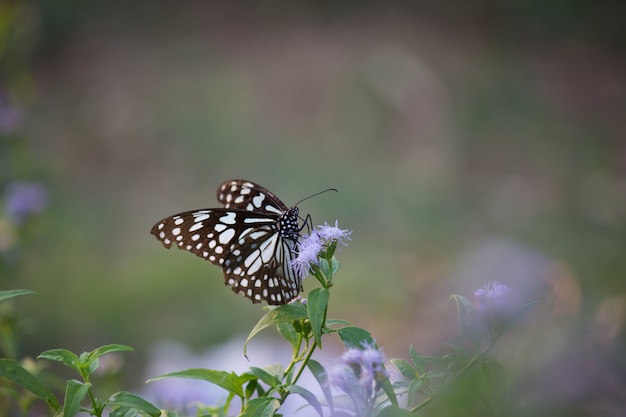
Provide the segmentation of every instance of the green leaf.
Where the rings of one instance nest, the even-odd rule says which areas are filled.
[[[381,410],[375,417],[415,417],[415,415],[407,410],[402,409],[396,405],[391,405]]]
[[[405,360],[400,358],[396,358],[389,360],[400,372],[405,378],[410,380],[417,378],[417,374],[415,369]]]
[[[258,377],[264,383],[271,387],[275,387],[280,385],[281,381],[277,376],[270,373],[263,369],[256,367],[251,367],[249,372]]]
[[[282,336],[289,342],[294,349],[294,354],[296,354],[295,349],[297,348],[298,340],[298,334],[295,330],[294,325],[290,322],[283,322],[276,325],[277,329]]]
[[[334,409],[332,392],[331,392],[326,371],[324,367],[320,363],[315,360],[309,358],[307,365],[320,386],[322,390],[326,400],[330,408],[332,414]]]
[[[185,370],[173,372],[149,379],[147,382],[152,382],[168,378],[185,378],[196,379],[206,381],[218,386],[240,397],[243,397],[243,387],[238,376],[234,372],[229,372],[197,368],[193,368]]]
[[[337,333],[343,344],[348,348],[352,347],[353,348],[362,349],[366,346],[371,346],[375,345],[374,339],[368,331],[364,329],[358,327],[352,326],[337,329]]]
[[[79,365],[79,359],[77,355],[70,351],[65,349],[54,349],[43,352],[36,358],[41,359],[46,359],[60,362],[69,367],[75,370],[80,373]]]
[[[19,289],[16,289],[12,290],[0,291],[0,302],[11,298],[23,295],[32,294],[38,294],[36,291]]]
[[[269,417],[274,416],[276,411],[280,408],[280,403],[277,399],[269,397],[263,397],[261,398],[256,398],[248,401],[240,417]]]
[[[245,395],[245,399],[247,399],[251,398],[254,393],[259,387],[258,379],[254,378],[256,379],[250,381],[245,387],[244,393]],[[259,398],[261,396],[260,392],[259,394]]]
[[[338,260],[333,256],[331,260],[333,277],[338,272],[340,268],[340,264]]]
[[[9,359],[0,359],[0,375],[34,394],[45,402],[56,411],[61,407],[60,404],[55,396],[40,380],[14,361]]]
[[[323,274],[330,282],[333,278],[340,268],[340,264],[338,260],[333,256],[329,259],[325,258],[319,263],[319,267]]]
[[[254,390],[257,390],[258,397],[260,397],[263,390],[262,386],[259,384],[257,376],[251,373],[247,372],[238,376],[237,381],[237,385],[241,386],[244,393],[244,398],[248,399],[254,394]],[[230,396],[234,395],[231,391]]]
[[[252,338],[259,332],[265,328],[279,324],[279,323],[290,322],[301,319],[307,318],[307,311],[305,306],[299,303],[292,303],[290,304],[285,304],[271,310],[263,316],[251,331],[246,340],[244,346],[244,356],[246,352],[247,345]]]
[[[391,383],[388,377],[385,377],[385,378],[381,385],[382,389],[385,393],[389,399],[389,400],[392,404],[397,406],[398,405],[398,401],[395,392]]]
[[[85,384],[76,380],[69,380],[67,383],[64,401],[63,410],[63,417],[74,417],[78,411],[80,407],[81,403],[87,394],[91,384]]]
[[[114,409],[109,413],[109,417],[137,417],[139,414],[139,410],[132,408],[118,407]]]
[[[426,365],[423,357],[418,354],[415,349],[413,345],[410,345],[409,349],[409,353],[412,361],[419,374],[424,374],[426,371]]]
[[[161,413],[160,409],[159,409],[151,403],[136,395],[125,391],[120,391],[111,396],[108,401],[109,405],[114,406],[118,406],[123,408],[134,409],[144,412],[154,417],[159,417]]]
[[[100,362],[98,358],[95,359],[88,362],[88,374],[91,375],[95,370],[99,368],[100,364]]]
[[[423,381],[419,379],[414,379],[410,381],[410,382],[407,389],[408,390],[408,394],[407,403],[409,404],[413,404],[414,399],[416,398],[421,389],[423,385]]]
[[[318,263],[320,270],[326,279],[330,279],[332,278],[331,265],[330,261],[328,259],[324,258]]]
[[[118,344],[110,344],[98,348],[88,353],[88,360],[93,360],[98,358],[108,353],[122,351],[135,351],[132,347],[124,345]]]
[[[288,392],[297,394],[304,398],[317,412],[321,417],[323,417],[323,411],[321,405],[314,394],[310,391],[305,388],[298,385],[290,385],[285,388]]]
[[[328,302],[329,300],[329,290],[326,288],[317,288],[311,291],[310,291],[307,297],[307,308],[312,330],[316,344],[320,348],[322,347],[321,340],[322,330],[325,325],[325,320]]]
[[[464,297],[459,295],[452,295],[451,297],[456,302],[458,313],[458,318],[461,331],[462,334],[468,336],[472,336],[472,338],[476,338],[475,342],[479,342],[480,335],[484,334],[486,329],[483,323],[471,302]]]
[[[327,319],[326,322],[327,327],[338,326],[352,326],[352,323],[348,321],[339,319]]]

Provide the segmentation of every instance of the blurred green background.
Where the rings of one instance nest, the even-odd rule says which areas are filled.
[[[341,191],[313,198],[299,205],[317,224],[338,219],[341,227],[353,230],[353,242],[338,255],[342,264],[341,281],[334,289],[330,315],[370,329],[390,357],[405,356],[411,342],[428,354],[457,331],[450,293],[468,295],[489,280],[498,279],[515,289],[520,301],[541,300],[528,323],[510,343],[525,360],[510,360],[513,370],[564,366],[562,350],[600,340],[601,360],[623,390],[626,365],[623,360],[626,273],[626,7],[620,2],[557,1],[403,2],[195,2],[138,1],[89,2],[8,1],[0,4],[2,98],[23,115],[0,139],[0,186],[19,180],[36,181],[47,186],[50,200],[46,212],[29,220],[13,243],[4,245],[1,288],[29,288],[42,295],[18,300],[19,314],[27,320],[21,349],[30,356],[57,346],[82,351],[107,343],[127,343],[141,352],[161,340],[177,340],[198,351],[248,331],[263,311],[224,287],[220,270],[184,252],[165,250],[148,232],[157,220],[180,211],[215,206],[214,190],[224,180],[241,177],[263,184],[289,204],[331,186]],[[12,234],[4,219],[0,233]]]

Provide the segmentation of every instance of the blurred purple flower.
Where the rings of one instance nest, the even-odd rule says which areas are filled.
[[[6,210],[10,220],[16,224],[20,224],[24,222],[29,215],[42,213],[46,208],[49,200],[46,188],[40,184],[32,182],[13,182],[7,187],[6,196]]]
[[[338,226],[338,222],[336,219],[335,226],[330,226],[326,221],[323,226],[318,226],[319,230],[319,236],[324,240],[328,242],[334,240],[344,245],[348,245],[344,240],[351,240],[350,235],[352,231],[344,229],[340,229]]]
[[[354,348],[347,349],[336,364],[327,371],[328,379],[330,385],[337,388],[350,396],[354,403],[358,415],[368,415],[371,411],[375,394],[380,388],[382,381],[388,377],[388,373],[384,367],[384,354],[377,348],[373,345],[364,345],[362,349]]]
[[[476,290],[474,294],[478,302],[477,310],[488,327],[493,330],[495,325],[496,326],[509,318],[513,310],[510,304],[509,295],[511,291],[510,287],[495,281],[487,283],[483,288]]]
[[[18,130],[22,123],[23,119],[23,111],[17,107],[11,105],[6,98],[0,97],[0,136],[8,135],[13,133]]]
[[[290,261],[290,265],[303,280],[308,275],[311,265],[318,265],[318,255],[323,248],[323,243],[317,231],[313,230],[310,235],[304,235],[298,245],[298,256]]]

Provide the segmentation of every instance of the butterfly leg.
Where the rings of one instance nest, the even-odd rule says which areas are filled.
[[[302,231],[306,226],[307,230],[307,233],[310,234],[312,229],[313,229],[312,218],[310,215],[311,214],[307,214],[306,218],[302,219],[300,216],[300,219],[304,222],[302,226],[300,227],[299,232],[303,232]]]

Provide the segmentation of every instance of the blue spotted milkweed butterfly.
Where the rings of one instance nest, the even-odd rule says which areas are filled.
[[[297,256],[297,244],[302,228],[298,221],[299,210],[296,206],[289,208],[277,197],[264,187],[246,180],[232,180],[222,183],[216,191],[217,199],[225,207],[189,211],[170,216],[158,222],[152,227],[151,232],[166,248],[176,245],[179,249],[186,250],[222,268],[225,282],[236,293],[240,293],[254,303],[264,301],[272,305],[284,304],[297,297],[302,289],[301,278],[290,265],[290,261]]]

